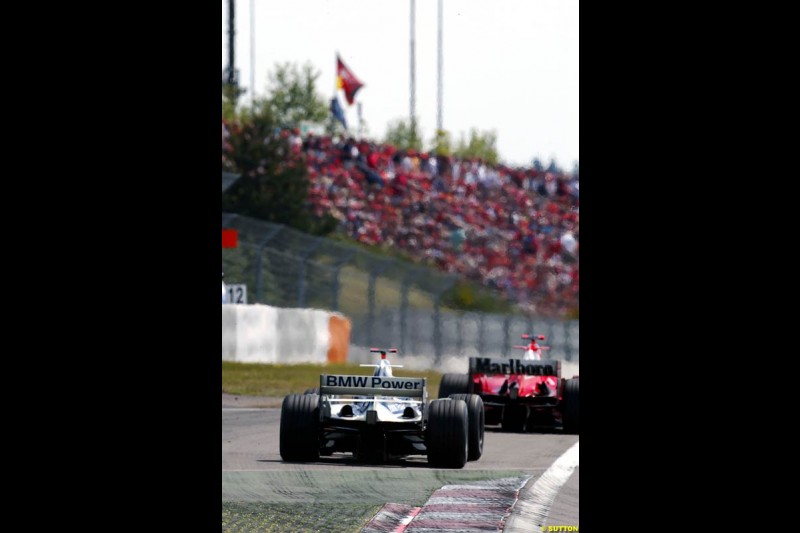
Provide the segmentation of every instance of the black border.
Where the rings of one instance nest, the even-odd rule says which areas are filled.
[[[103,70],[95,75],[91,98],[72,133],[94,179],[84,177],[86,205],[80,205],[82,234],[91,233],[94,238],[76,245],[65,258],[81,263],[81,278],[105,289],[96,301],[83,303],[91,310],[92,322],[81,327],[84,361],[97,370],[88,392],[78,393],[83,409],[91,409],[78,435],[92,446],[83,463],[95,471],[92,508],[98,524],[122,524],[129,530],[219,531],[221,502],[219,393],[221,388],[219,283],[221,259],[219,133],[220,129],[220,12],[215,4],[179,5],[160,4],[134,9],[129,6],[106,8],[98,24],[113,24],[113,32],[106,27],[88,50],[92,57],[103,57]]]
[[[733,59],[710,60],[719,44],[732,42],[713,33],[720,25],[697,13],[581,3],[581,257],[580,304],[581,378],[580,526],[587,531],[652,529],[663,518],[695,528],[713,522],[716,530],[736,514],[714,508],[711,500],[738,501],[742,494],[719,498],[740,489],[759,494],[740,478],[753,475],[741,464],[753,461],[752,471],[761,468],[758,451],[757,439],[767,443],[774,400],[771,385],[760,390],[758,377],[737,363],[744,357],[771,361],[773,354],[755,340],[770,336],[771,329],[750,329],[777,308],[753,301],[753,293],[764,291],[770,280],[784,280],[780,266],[768,274],[763,270],[776,264],[762,252],[781,249],[752,232],[753,221],[774,220],[777,204],[770,200],[765,214],[758,205],[777,180],[758,163],[747,164],[748,148],[732,138],[762,130],[747,123],[731,124],[739,114],[724,103],[740,83],[736,67],[725,77],[717,66]],[[710,51],[699,42],[705,38],[714,42]],[[605,360],[620,362],[610,368]]]

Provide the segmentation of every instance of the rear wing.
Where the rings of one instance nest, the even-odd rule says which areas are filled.
[[[331,375],[321,374],[320,379],[320,395],[344,395],[377,396],[423,397],[426,390],[426,378],[387,377],[379,376],[347,375]]]
[[[398,353],[398,349],[396,348],[384,349],[373,347],[369,349],[371,353],[381,353],[384,357],[386,353]]]
[[[511,348],[517,349],[521,349],[526,350],[530,348],[530,345],[515,345]],[[551,346],[538,346],[538,349],[543,350],[549,350]]]
[[[470,375],[477,374],[490,374],[488,375],[500,374],[504,375],[509,374],[539,376],[561,376],[561,362],[557,360],[526,360],[511,358],[492,358],[470,357],[469,362],[469,371]]]

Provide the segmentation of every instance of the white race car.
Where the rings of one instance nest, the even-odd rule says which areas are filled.
[[[351,453],[361,461],[382,461],[414,455],[426,455],[430,464],[437,467],[462,468],[468,460],[478,460],[482,454],[484,435],[484,408],[480,396],[469,394],[464,397],[436,399],[428,403],[426,378],[393,377],[392,367],[402,367],[386,360],[386,353],[397,353],[396,349],[371,348],[370,352],[382,355],[379,363],[360,365],[375,368],[373,375],[320,375],[320,388],[309,389],[303,394],[292,394],[285,397],[282,405],[280,429],[280,455],[286,461],[315,461],[322,455],[337,453]]]

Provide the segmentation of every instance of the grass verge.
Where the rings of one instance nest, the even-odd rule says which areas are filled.
[[[254,532],[277,533],[292,532],[358,533],[383,505],[347,503],[321,505],[317,504],[278,503],[222,502],[222,532]]]
[[[315,364],[301,364],[291,365],[231,362],[222,361],[222,392],[237,395],[272,397],[282,397],[294,393],[303,393],[306,389],[319,386],[319,374],[372,375],[374,368],[362,367],[354,363],[321,365]],[[401,377],[427,377],[429,399],[436,399],[442,374],[434,371],[414,371],[405,369],[397,369],[396,376]]]

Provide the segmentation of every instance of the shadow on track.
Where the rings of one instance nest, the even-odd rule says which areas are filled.
[[[335,454],[328,457],[321,457],[315,461],[285,461],[281,459],[259,459],[255,462],[264,463],[310,465],[335,465],[357,467],[372,467],[379,466],[387,468],[422,468],[441,469],[441,467],[434,467],[429,464],[424,456],[391,459],[381,462],[362,461],[357,459],[351,455],[343,454]]]

